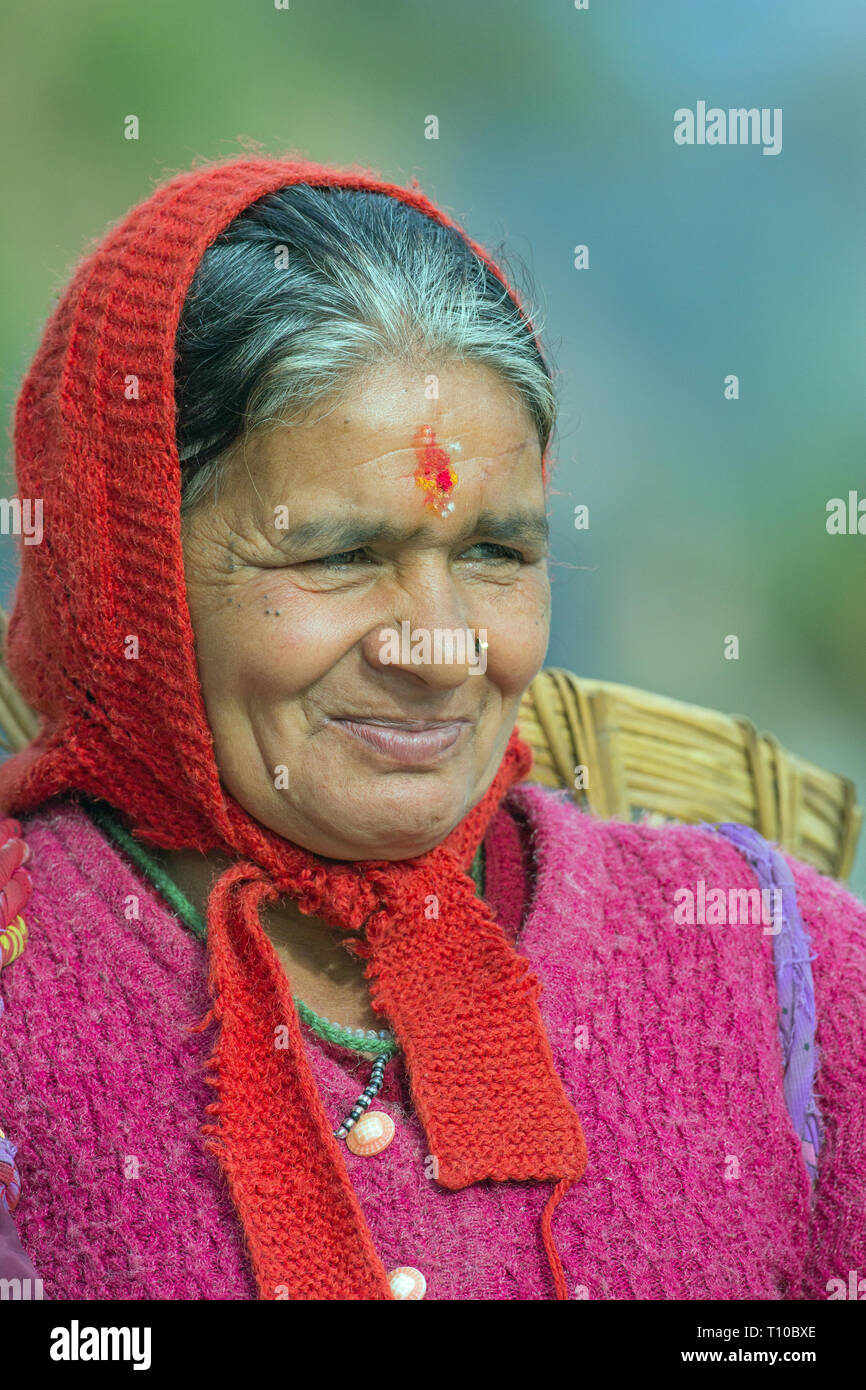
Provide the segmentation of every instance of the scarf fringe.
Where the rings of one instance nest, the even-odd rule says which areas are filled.
[[[560,1201],[574,1183],[576,1179],[564,1178],[556,1185],[545,1206],[541,1220],[541,1227],[544,1247],[553,1278],[557,1300],[568,1300],[569,1296],[562,1261],[555,1243],[551,1226],[553,1214]]]

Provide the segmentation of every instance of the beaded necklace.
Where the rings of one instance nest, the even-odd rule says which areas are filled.
[[[295,996],[294,1001],[299,1017],[320,1038],[366,1056],[374,1056],[370,1082],[334,1133],[338,1139],[345,1139],[371,1104],[382,1085],[386,1063],[402,1049],[391,1032],[345,1028],[318,1014]],[[180,920],[204,943],[207,938],[207,926],[202,916],[147,849],[126,830],[109,804],[82,796],[81,804],[93,822],[109,836],[142,871]],[[485,860],[482,840],[478,848],[470,870],[479,897],[484,897],[485,879]]]

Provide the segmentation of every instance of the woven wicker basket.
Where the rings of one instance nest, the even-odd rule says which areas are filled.
[[[532,780],[553,788],[569,788],[575,799],[598,816],[632,819],[645,813],[650,819],[692,822],[733,820],[749,825],[822,872],[843,880],[852,868],[862,816],[852,781],[787,753],[770,734],[760,734],[749,721],[621,685],[578,677],[566,670],[550,669],[540,672],[524,695],[519,714],[519,730],[535,752]],[[7,618],[0,607],[0,746],[12,753],[25,746],[38,730],[38,719],[22,699],[2,660]]]
[[[534,780],[551,787],[570,787],[575,798],[599,816],[633,819],[645,812],[652,819],[692,822],[728,820],[748,824],[792,854],[835,878],[846,879],[853,864],[862,817],[853,782],[788,753],[771,734],[759,734],[750,721],[618,684],[581,678],[566,670],[548,669],[538,675],[524,695],[518,723],[535,751]]]

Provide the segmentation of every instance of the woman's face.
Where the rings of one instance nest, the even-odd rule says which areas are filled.
[[[430,375],[396,367],[369,372],[350,399],[312,423],[260,433],[235,448],[216,505],[205,501],[184,524],[184,561],[201,683],[222,782],[256,820],[306,849],[336,859],[403,859],[429,851],[460,822],[493,781],[516,719],[521,695],[544,661],[549,631],[546,524],[539,444],[530,415],[490,369],[462,363],[438,372],[438,399],[427,399]],[[448,473],[438,469],[453,510],[437,512],[415,474],[423,472],[422,433],[433,446],[445,449],[458,482],[447,492]],[[474,637],[489,644],[477,654]]]

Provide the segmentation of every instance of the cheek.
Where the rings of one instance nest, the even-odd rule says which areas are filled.
[[[267,575],[246,586],[235,586],[220,606],[212,608],[196,625],[200,675],[207,704],[219,712],[246,705],[258,696],[276,694],[283,699],[308,688],[323,676],[343,653],[345,644],[322,597],[292,590]]]
[[[485,618],[488,631],[487,670],[490,677],[501,690],[520,695],[541,667],[546,653],[549,639],[550,607],[550,589],[546,573],[531,576],[506,594],[501,607],[495,605]]]

